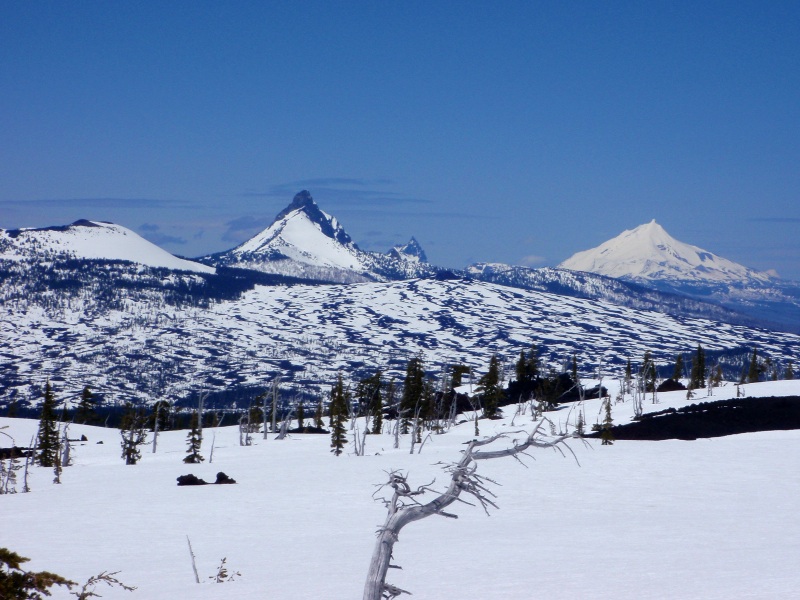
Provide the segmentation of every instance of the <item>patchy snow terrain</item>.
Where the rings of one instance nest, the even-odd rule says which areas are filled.
[[[422,352],[428,370],[435,374],[448,365],[463,363],[482,373],[494,352],[509,369],[522,350],[535,343],[546,352],[543,360],[555,367],[576,353],[583,368],[595,370],[601,362],[604,375],[620,374],[628,358],[638,362],[648,349],[660,366],[673,361],[676,353],[692,351],[701,343],[707,352],[729,351],[733,378],[753,346],[781,366],[798,355],[800,336],[773,332],[698,319],[682,319],[655,312],[633,310],[608,303],[516,289],[474,281],[425,279],[399,282],[318,286],[258,286],[235,301],[216,302],[207,306],[168,306],[160,296],[123,298],[109,307],[87,292],[53,306],[46,295],[40,305],[25,302],[7,302],[0,313],[0,353],[6,357],[6,401],[39,402],[46,378],[53,378],[59,398],[76,398],[87,383],[116,403],[129,398],[152,402],[161,397],[185,398],[200,390],[230,391],[240,387],[246,391],[245,403],[278,374],[287,395],[301,391],[316,396],[329,389],[341,368],[350,377],[366,376],[379,367],[400,378],[408,360]]]
[[[678,598],[707,600],[792,598],[800,587],[800,529],[795,516],[800,485],[800,431],[778,431],[693,441],[619,442],[605,447],[595,440],[570,443],[581,465],[552,451],[536,452],[524,467],[511,458],[483,462],[479,471],[502,485],[491,487],[500,508],[487,517],[480,508],[460,504],[453,507],[459,519],[432,517],[404,528],[394,558],[404,570],[392,570],[388,580],[421,599],[461,600],[465,597],[627,600]],[[204,429],[203,464],[184,465],[186,431],[161,433],[156,455],[145,446],[140,464],[126,467],[120,457],[118,430],[70,425],[70,438],[85,434],[89,441],[74,444],[75,464],[63,470],[61,486],[52,484],[52,471],[36,467],[31,474],[31,493],[0,496],[3,523],[1,544],[31,559],[28,569],[51,570],[80,582],[103,570],[120,570],[120,580],[139,589],[134,592],[97,588],[107,600],[240,599],[360,599],[377,529],[385,517],[383,506],[372,497],[390,469],[408,470],[411,483],[441,489],[446,477],[436,463],[456,461],[463,443],[473,437],[473,424],[469,421],[429,440],[419,454],[409,455],[408,436],[402,436],[400,450],[393,450],[390,434],[367,437],[367,456],[333,456],[328,452],[329,436],[295,435],[283,441],[255,439],[252,447],[239,447],[237,428]],[[481,435],[530,429],[530,413],[511,420],[512,406],[501,421],[480,421]],[[747,396],[800,395],[800,381],[744,385]],[[220,470],[239,482],[229,486],[177,487],[176,477],[191,472],[211,482]],[[24,445],[36,430],[37,421],[0,418],[0,427]],[[685,392],[660,393],[658,405],[644,404],[646,412],[686,404]],[[235,581],[221,584],[209,582],[223,556],[229,568],[242,574]],[[632,414],[631,402],[612,405],[615,423],[625,422]],[[191,539],[203,584],[194,582],[186,536]],[[583,409],[590,425],[600,413],[599,400],[587,401]],[[566,408],[549,414],[557,425],[575,418]],[[735,396],[735,385],[715,389],[712,400]],[[213,463],[208,463],[212,438],[215,444]],[[55,591],[54,600],[68,598],[64,591]]]

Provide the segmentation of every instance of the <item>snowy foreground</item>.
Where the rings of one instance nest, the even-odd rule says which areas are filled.
[[[482,462],[478,471],[502,484],[494,488],[500,508],[487,517],[480,508],[460,504],[452,506],[460,519],[433,517],[407,526],[395,548],[395,560],[404,570],[391,570],[389,581],[422,599],[457,600],[468,598],[626,599],[663,598],[721,599],[794,597],[800,587],[800,520],[796,517],[800,490],[800,431],[775,431],[695,441],[619,442],[607,447],[596,441],[570,443],[581,465],[552,451],[538,452],[522,466],[511,458]],[[394,451],[390,435],[368,437],[365,457],[330,455],[328,436],[297,435],[283,441],[255,439],[252,447],[239,447],[237,428],[205,429],[202,465],[184,465],[186,431],[161,433],[157,454],[146,448],[140,465],[126,467],[120,458],[118,430],[71,425],[70,438],[85,434],[89,441],[74,446],[75,465],[64,470],[61,486],[52,484],[52,470],[33,469],[30,493],[0,496],[0,544],[32,559],[25,567],[34,570],[49,570],[81,582],[101,571],[119,571],[119,580],[139,588],[134,592],[98,587],[103,598],[160,599],[360,598],[376,534],[385,516],[383,505],[371,497],[390,469],[408,470],[411,484],[444,488],[446,476],[434,463],[455,461],[464,442],[472,438],[473,423],[465,423],[426,442],[421,454],[410,455],[407,438]],[[744,385],[749,396],[800,395],[800,381]],[[219,470],[238,480],[238,485],[177,487],[176,477],[190,472],[212,482]],[[494,422],[480,421],[481,435],[531,428],[529,414]],[[0,422],[21,446],[30,440],[38,422],[3,418]],[[224,556],[230,569],[242,573],[235,581],[218,584],[209,581]],[[659,405],[645,404],[645,411],[686,404],[685,393],[660,394]],[[630,402],[613,406],[615,424],[627,422],[633,409]],[[189,535],[203,584],[195,583],[187,545]],[[586,421],[593,424],[599,411],[598,400],[585,405]],[[711,401],[735,396],[734,385],[716,390]],[[557,424],[566,421],[568,408],[549,414]],[[216,436],[213,464],[207,464],[212,440]],[[57,589],[52,598],[69,597]]]

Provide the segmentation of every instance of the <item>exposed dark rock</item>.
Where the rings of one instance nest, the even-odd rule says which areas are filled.
[[[679,381],[669,378],[662,382],[656,389],[657,392],[661,392],[680,391],[686,390],[686,387]]]
[[[748,398],[725,400],[694,404],[678,409],[670,408],[663,411],[643,415],[639,420],[628,424],[615,426],[611,430],[616,440],[661,440],[672,439],[691,440],[760,431],[785,430],[800,429],[800,396],[786,397]],[[593,433],[585,437],[599,437],[599,433]]]
[[[236,482],[235,480],[229,477],[223,472],[218,472],[216,478],[215,484],[235,484]]]
[[[205,481],[192,474],[187,475],[182,475],[177,478],[177,486],[205,485],[209,483]]]

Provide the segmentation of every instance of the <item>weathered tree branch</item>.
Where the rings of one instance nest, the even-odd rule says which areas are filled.
[[[462,493],[470,496],[488,513],[489,507],[498,508],[493,499],[497,497],[488,489],[487,484],[498,484],[492,480],[477,474],[478,461],[507,457],[520,458],[529,448],[553,448],[565,455],[563,446],[577,459],[574,453],[565,442],[576,434],[561,434],[554,437],[545,435],[542,431],[544,423],[553,424],[546,419],[541,419],[521,443],[514,439],[512,446],[499,450],[477,450],[519,432],[500,434],[481,440],[471,440],[459,461],[445,466],[445,471],[451,475],[447,489],[425,504],[417,499],[429,491],[435,493],[430,484],[421,486],[414,490],[410,487],[405,475],[397,471],[390,472],[388,482],[378,488],[392,487],[393,493],[390,500],[382,499],[387,507],[387,519],[379,530],[364,590],[363,600],[374,600],[391,599],[408,592],[385,582],[388,569],[394,567],[391,563],[393,548],[404,526],[432,515],[437,515],[457,519],[457,515],[444,510],[456,501],[474,505],[460,497]]]

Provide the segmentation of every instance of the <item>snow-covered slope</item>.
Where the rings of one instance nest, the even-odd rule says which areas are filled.
[[[238,426],[224,426],[204,429],[201,464],[186,465],[186,430],[160,432],[155,453],[150,432],[139,464],[128,467],[120,457],[119,429],[69,424],[72,446],[73,465],[63,469],[60,485],[53,485],[53,469],[32,466],[27,480],[32,492],[1,495],[2,545],[32,560],[24,568],[53,572],[81,583],[105,569],[137,591],[130,593],[115,587],[97,587],[104,600],[292,600],[361,598],[378,529],[386,518],[387,489],[378,489],[392,470],[407,474],[413,488],[426,485],[433,490],[415,498],[424,503],[443,490],[450,476],[442,468],[455,462],[476,431],[471,420],[428,438],[420,453],[409,453],[411,434],[400,435],[397,450],[388,425],[383,433],[366,436],[365,456],[354,456],[351,434],[343,457],[330,454],[330,435],[292,434],[284,441],[253,435],[253,446],[240,446]],[[769,431],[693,441],[621,441],[603,447],[598,440],[569,442],[574,456],[533,449],[522,459],[527,469],[511,458],[480,461],[477,472],[494,496],[489,518],[479,506],[456,502],[447,509],[459,518],[431,517],[406,526],[396,545],[388,581],[422,600],[504,599],[593,600],[769,600],[794,598],[800,586],[797,503],[800,491],[800,431]],[[506,434],[488,449],[504,448],[534,426],[530,414],[480,421],[480,436]],[[799,382],[770,382],[744,385],[747,397],[800,395]],[[36,433],[38,421],[0,417],[0,428],[24,447]],[[220,470],[238,481],[236,485],[177,487],[176,477],[190,473],[212,482]],[[644,403],[645,412],[683,404],[686,393],[659,393],[659,404]],[[616,424],[630,420],[633,401],[612,404]],[[588,400],[583,411],[589,424],[602,419],[599,400]],[[695,397],[694,402],[736,397],[735,385],[716,389],[712,398]],[[575,420],[577,412],[559,411],[548,415],[558,427]],[[212,580],[223,558],[234,580],[220,584]],[[191,543],[201,584],[195,582],[186,536]],[[51,600],[75,599],[65,590],[58,589]],[[23,489],[20,469],[16,489]]]
[[[209,264],[247,269],[313,280],[346,283],[382,281],[432,275],[440,270],[426,263],[424,252],[414,239],[405,246],[385,254],[364,251],[359,248],[335,217],[321,210],[307,190],[298,193],[288,207],[278,214],[270,226],[249,240],[232,250],[199,259]]]
[[[12,230],[0,230],[0,260],[40,262],[56,259],[62,260],[66,258],[76,259],[126,261],[148,266],[203,273],[213,273],[215,268],[176,257],[123,226],[99,221],[79,220],[65,227],[31,228]]]
[[[637,280],[677,280],[683,282],[725,283],[766,283],[774,279],[771,275],[748,268],[692,245],[681,242],[669,235],[656,221],[651,222],[626,231],[595,248],[577,253],[560,264],[560,268],[597,273],[613,277]]]

